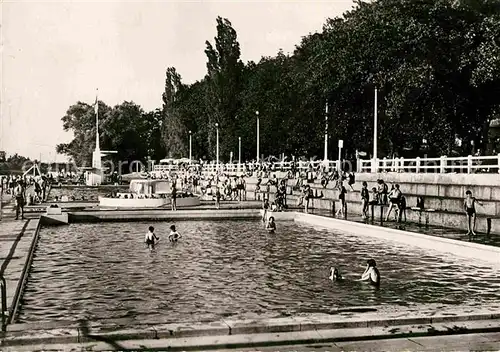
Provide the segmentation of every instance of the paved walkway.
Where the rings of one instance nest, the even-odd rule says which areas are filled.
[[[12,351],[102,351],[118,350],[123,351],[155,350],[160,351],[164,350],[181,351],[205,351],[232,352],[236,351],[249,352],[293,351],[300,352],[330,352],[353,351],[489,351],[500,351],[500,333],[477,333],[469,334],[424,337],[381,339],[364,341],[329,342],[293,345],[284,345],[275,342],[280,338],[274,339],[269,336],[262,336],[265,341],[269,341],[269,347],[245,348],[246,347],[229,348],[234,339],[230,336],[226,337],[201,337],[196,339],[203,345],[212,340],[215,345],[228,344],[228,348],[220,349],[203,349],[196,348],[196,342],[189,343],[193,338],[180,339],[179,344],[169,339],[114,341],[102,337],[86,343],[51,344],[29,345],[3,346],[1,350],[5,352]],[[233,336],[244,340],[250,343],[258,339],[262,334],[252,334],[254,335]],[[317,332],[312,332],[308,334],[313,339]],[[275,338],[280,334],[274,334]]]
[[[238,349],[238,351],[247,352],[295,351],[298,352],[326,352],[355,351],[458,351],[496,351],[500,350],[500,333],[487,333],[483,334],[475,334],[408,338],[390,339],[371,341],[354,341],[318,344],[298,345],[278,346],[259,348],[250,348]],[[223,350],[213,350],[211,351],[223,352],[236,351],[234,350],[227,349]]]
[[[17,288],[23,272],[26,261],[39,220],[14,220],[16,213],[12,214],[12,208],[7,207],[1,210],[5,212],[0,223],[0,276],[4,277],[6,284],[7,310],[11,311]]]

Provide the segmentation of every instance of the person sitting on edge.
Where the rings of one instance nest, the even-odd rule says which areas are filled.
[[[176,242],[182,237],[176,230],[175,224],[170,226],[171,231],[168,237],[168,238],[170,242]]]
[[[376,268],[376,263],[374,259],[369,259],[367,262],[367,266],[364,272],[361,277],[360,281],[369,281],[373,286],[378,287],[380,286],[380,273],[377,267]]]
[[[150,250],[153,250],[155,245],[155,240],[158,241],[159,239],[154,233],[154,227],[152,226],[150,226],[148,230],[149,230],[145,236],[145,242],[147,246],[148,246]]]
[[[481,204],[476,198],[472,196],[472,192],[469,190],[466,191],[466,196],[464,200],[464,210],[466,214],[467,218],[467,222],[468,230],[467,234],[469,237],[469,241],[471,238],[471,233],[473,237],[477,234],[474,232],[476,223],[476,212],[475,205],[476,203],[481,206],[482,206],[482,202]],[[472,221],[472,225],[471,227],[471,223]]]
[[[266,229],[270,232],[268,233],[274,233],[276,229],[276,224],[274,220],[275,220],[273,216],[271,216],[268,221],[266,225]]]

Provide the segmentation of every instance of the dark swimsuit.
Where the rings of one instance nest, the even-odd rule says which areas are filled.
[[[475,199],[473,199],[472,203],[472,207],[470,207],[466,206],[466,211],[467,215],[472,216],[476,213],[475,208]]]
[[[373,270],[376,272],[377,276],[377,281],[373,281],[370,274],[370,277],[369,275],[370,280],[370,284],[374,286],[379,287],[380,285],[380,274],[379,270],[375,267],[373,267]]]

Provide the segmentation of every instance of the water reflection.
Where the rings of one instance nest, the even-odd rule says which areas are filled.
[[[326,312],[338,307],[375,305],[398,306],[417,306],[426,303],[475,305],[499,301],[500,280],[497,272],[481,263],[377,239],[313,228],[291,222],[280,223],[278,233],[269,236],[258,221],[189,221],[176,224],[184,239],[172,246],[166,239],[170,223],[159,222],[154,224],[161,241],[154,252],[149,252],[142,243],[149,223],[129,223],[73,224],[66,227],[42,229],[40,240],[24,299],[20,321],[70,320],[85,319],[89,320],[127,318],[142,322],[171,321],[216,320],[222,317],[251,318],[257,315],[269,317],[307,312]],[[355,281],[363,271],[366,258],[376,258],[382,275],[382,288],[375,291],[371,286]],[[329,268],[332,264],[340,268],[347,281],[333,284],[328,280]]]

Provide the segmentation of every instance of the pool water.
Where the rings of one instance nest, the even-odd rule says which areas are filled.
[[[425,304],[477,306],[500,301],[500,279],[498,273],[483,263],[386,241],[298,224],[291,221],[279,223],[277,233],[269,236],[259,221],[186,221],[175,224],[183,237],[176,245],[166,241],[171,223],[153,222],[161,241],[152,253],[142,244],[149,222],[124,223],[74,224],[56,228],[42,228],[30,275],[23,299],[18,322],[32,322],[85,319],[91,321],[124,318],[143,323],[161,321],[178,322],[219,320],[223,317],[236,319],[279,316],[309,312],[328,312],[338,307],[357,306],[409,306],[418,308]],[[381,275],[381,288],[377,290],[365,283],[357,282],[368,258],[376,258]],[[346,278],[345,282],[333,283],[328,280],[330,266],[338,266]]]

